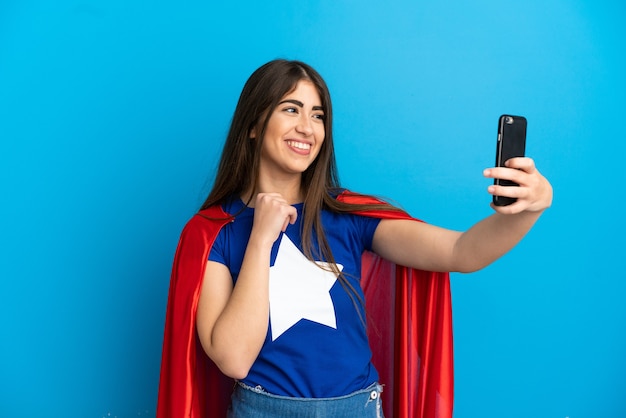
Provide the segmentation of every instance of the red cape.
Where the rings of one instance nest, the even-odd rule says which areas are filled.
[[[394,265],[372,253],[365,253],[362,260],[362,285],[365,295],[368,318],[368,333],[373,355],[372,360],[378,371],[384,388],[383,410],[386,418],[451,418],[453,403],[453,356],[450,282],[448,273],[429,272]],[[219,231],[231,220],[219,205],[199,212],[187,223],[181,235],[173,264],[167,307],[157,411],[157,418],[194,418],[225,417],[234,383],[232,379],[224,376],[203,351],[195,330],[195,315],[208,254]],[[404,213],[384,210],[362,212],[358,214],[385,219],[413,219]],[[344,192],[337,198],[350,203],[380,203],[371,199]]]

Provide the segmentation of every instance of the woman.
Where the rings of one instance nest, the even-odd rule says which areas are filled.
[[[332,107],[326,83],[312,67],[298,61],[274,60],[256,70],[243,88],[224,148],[214,187],[203,205],[199,222],[211,222],[210,231],[198,239],[184,237],[198,232],[183,232],[174,268],[166,328],[159,405],[160,417],[169,414],[172,396],[185,399],[186,410],[199,411],[203,390],[167,389],[172,349],[168,342],[177,339],[167,331],[176,327],[173,311],[189,312],[201,349],[193,341],[183,348],[186,358],[207,355],[225,375],[237,380],[228,416],[244,417],[261,416],[382,416],[379,375],[372,363],[366,328],[367,316],[361,282],[361,254],[370,251],[389,261],[415,269],[440,272],[469,272],[481,269],[508,251],[525,235],[552,200],[552,188],[529,158],[510,159],[506,168],[486,169],[484,176],[515,181],[520,187],[489,186],[489,194],[518,198],[513,205],[492,208],[497,212],[463,233],[416,222],[397,209],[370,198],[348,194],[339,188],[332,136]],[[181,303],[174,286],[184,276],[193,277],[189,299]],[[184,328],[189,330],[189,315],[181,314],[186,320]],[[198,231],[196,227],[188,225],[185,230]]]

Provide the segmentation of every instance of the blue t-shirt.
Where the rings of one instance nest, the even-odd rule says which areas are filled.
[[[273,245],[270,263],[270,322],[266,339],[259,355],[243,382],[252,387],[260,386],[269,393],[293,397],[318,398],[342,396],[367,387],[378,380],[378,374],[371,362],[371,353],[366,333],[364,308],[353,294],[346,291],[332,271],[322,269],[306,258],[302,252],[301,237],[302,204],[297,204],[298,217],[296,223],[288,226]],[[364,297],[360,284],[362,252],[371,249],[372,239],[379,220],[352,214],[339,214],[322,210],[322,223],[336,263],[343,274],[360,296]],[[223,206],[226,213],[235,214],[244,209],[234,221],[224,226],[217,237],[208,259],[228,266],[235,283],[240,270],[253,222],[254,209],[248,208],[237,198]]]

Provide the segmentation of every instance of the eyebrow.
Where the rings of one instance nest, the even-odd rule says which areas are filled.
[[[280,105],[286,103],[291,103],[296,105],[302,108],[304,107],[304,104],[300,101],[293,99],[289,99],[282,101],[277,105]],[[324,110],[323,106],[313,106],[312,110],[319,110],[324,111]]]

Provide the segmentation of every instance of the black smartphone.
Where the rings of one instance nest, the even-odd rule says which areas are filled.
[[[503,167],[508,159],[515,157],[523,157],[525,154],[525,150],[527,126],[527,119],[521,116],[503,115],[499,117],[496,157],[496,167]],[[518,199],[514,198],[493,195],[493,203],[498,206],[506,206],[513,203]],[[508,180],[495,179],[493,184],[505,186],[518,186],[518,184]]]

